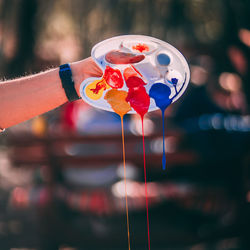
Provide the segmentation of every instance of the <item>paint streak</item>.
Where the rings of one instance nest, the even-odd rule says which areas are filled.
[[[104,90],[105,90],[111,87],[105,83],[107,82],[103,79],[101,80],[96,80],[86,86],[86,88],[85,92],[87,97],[93,100],[97,100],[101,98],[103,94]]]
[[[102,91],[102,88],[104,92],[107,88],[107,84],[105,80],[105,79],[100,80],[102,81],[97,82],[95,88],[89,90],[91,91],[95,94],[98,95],[101,89]]]
[[[130,66],[138,73],[140,77],[144,77],[143,76],[133,65]]]
[[[142,53],[142,52],[147,51],[149,51],[149,47],[145,44],[139,43],[139,44],[132,46],[132,49],[136,50]]]
[[[164,130],[165,132],[164,125],[164,114],[167,107],[172,103],[172,99],[169,98],[171,92],[170,88],[166,85],[161,83],[156,83],[151,86],[149,93],[150,97],[153,98],[156,104],[156,106],[160,108],[162,112],[162,120],[163,138],[163,153],[162,162],[163,170],[167,169],[166,168],[166,162],[165,143],[165,139]]]
[[[130,105],[126,102],[127,92],[122,90],[111,89],[106,93],[105,97],[104,97],[111,106],[114,111],[119,115],[121,119],[122,139],[123,157],[124,177],[125,194],[126,214],[127,224],[128,244],[128,249],[130,250],[130,236],[129,221],[128,206],[127,191],[126,172],[125,147],[123,118],[125,114],[131,110],[131,109]]]
[[[105,60],[110,63],[115,64],[129,64],[136,63],[140,62],[145,59],[145,56],[143,55],[138,55],[131,53],[122,52],[118,50],[113,50],[109,52],[105,55]]]

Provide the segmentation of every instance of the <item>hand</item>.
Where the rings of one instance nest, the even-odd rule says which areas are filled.
[[[72,63],[71,66],[73,77],[75,84],[75,88],[77,92],[77,93],[80,97],[80,86],[82,82],[83,81],[88,78],[93,77],[101,77],[103,74],[103,72],[94,61],[91,57],[90,57],[83,60],[76,62]]]

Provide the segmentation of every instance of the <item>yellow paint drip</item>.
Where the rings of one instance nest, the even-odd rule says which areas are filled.
[[[87,85],[85,91],[87,97],[93,100],[97,100],[101,98],[103,94],[104,90],[109,89],[110,87],[106,82],[104,79],[98,79]],[[98,91],[93,91],[96,90]]]
[[[110,104],[112,108],[116,113],[122,117],[128,112],[132,109],[131,108],[130,104],[126,101],[127,93],[127,92],[123,90],[111,89],[106,94],[104,98]]]

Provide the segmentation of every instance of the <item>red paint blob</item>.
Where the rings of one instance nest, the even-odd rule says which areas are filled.
[[[124,83],[120,70],[111,68],[110,66],[106,66],[106,67],[103,78],[104,78],[107,83],[111,88],[116,89],[122,88]]]
[[[142,44],[140,43],[132,47],[134,50],[137,50],[141,52],[148,51],[149,51],[149,47],[145,44]]]
[[[128,88],[134,88],[145,85],[147,84],[140,78],[136,76],[132,76],[130,77],[126,80],[126,84]]]
[[[105,56],[106,61],[113,64],[126,64],[137,63],[143,60],[146,57],[143,55],[138,55],[131,53],[121,52],[117,50],[113,50],[113,51],[108,52]]]
[[[136,88],[130,88],[127,96],[126,101],[130,103],[131,107],[142,117],[147,113],[150,103],[150,98],[146,91],[146,89],[142,86],[140,86]]]

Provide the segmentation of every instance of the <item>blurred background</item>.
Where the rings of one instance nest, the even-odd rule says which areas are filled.
[[[245,0],[83,0],[0,0],[0,75],[2,79],[9,79],[41,71],[90,56],[91,47],[104,39],[123,34],[139,34],[152,36],[168,42],[181,51],[188,61],[191,71],[190,85],[181,99],[166,110],[166,132],[167,170],[162,172],[161,160],[162,152],[162,138],[161,115],[156,110],[145,117],[146,148],[151,244],[152,249],[208,250],[250,249],[250,116],[249,112],[250,96],[250,17],[250,1]],[[0,137],[0,249],[58,249],[63,250],[88,249],[127,249],[126,223],[120,126],[120,120],[115,114],[96,110],[81,101],[68,103],[52,111],[6,130]],[[131,249],[147,249],[146,215],[144,189],[141,126],[137,116],[125,116],[125,136],[127,156],[128,197],[131,237]]]

